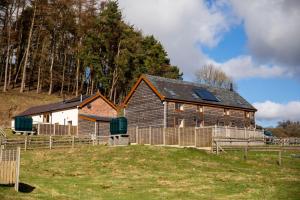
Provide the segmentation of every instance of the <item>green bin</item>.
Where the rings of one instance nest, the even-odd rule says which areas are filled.
[[[33,121],[31,117],[30,117],[18,116],[20,117],[15,117],[15,131],[32,131],[32,123]]]
[[[110,131],[111,135],[122,134],[126,134],[127,132],[127,119],[124,117],[118,117],[120,118],[115,118],[111,120],[110,125]]]

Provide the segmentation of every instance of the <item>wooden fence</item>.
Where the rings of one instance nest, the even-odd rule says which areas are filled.
[[[242,128],[224,127],[216,126],[212,128],[214,129],[213,133],[214,145],[216,142],[221,146],[251,146],[264,145],[265,143],[265,137],[262,130],[258,130]]]
[[[51,136],[27,136],[20,138],[15,138],[0,140],[0,145],[4,146],[6,150],[7,149],[14,149],[17,147],[19,147],[24,150],[43,149],[66,148],[71,147],[73,148],[82,145],[101,145],[99,144],[106,145],[124,145],[124,141],[122,140],[120,135],[106,136],[93,136],[87,137],[65,136],[53,136],[49,135]]]
[[[19,146],[17,149],[3,149],[1,145],[0,156],[0,184],[15,184],[15,190],[18,191],[19,183],[19,178],[20,160],[20,150]]]
[[[50,124],[36,124],[35,126],[37,130],[37,134],[40,135],[77,135],[77,126],[68,125]]]
[[[128,127],[128,133],[130,136],[130,142],[138,144],[161,145],[173,145],[189,147],[212,147],[214,144],[214,140],[218,140],[223,139],[218,143],[221,145],[260,145],[264,144],[264,136],[262,131],[246,129],[242,129],[225,127],[212,126],[210,127],[195,127],[173,128],[151,127]]]
[[[212,127],[202,128],[187,127],[185,128],[173,128],[151,127],[129,127],[127,133],[130,137],[130,142],[138,144],[161,145],[173,145],[191,147],[210,147],[212,143],[212,137],[213,129]]]

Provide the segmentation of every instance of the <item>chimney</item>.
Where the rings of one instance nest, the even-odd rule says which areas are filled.
[[[233,91],[233,83],[231,81],[230,86],[230,91]]]
[[[83,98],[82,93],[80,97],[80,102],[82,102]]]

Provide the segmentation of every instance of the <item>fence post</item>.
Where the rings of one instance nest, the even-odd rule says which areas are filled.
[[[16,177],[15,184],[15,190],[18,191],[19,191],[19,176],[20,160],[20,147],[17,147],[16,156],[16,164],[15,179]]]
[[[278,164],[280,167],[282,163],[281,154],[281,150],[279,150],[278,153]]]
[[[71,124],[68,124],[68,135],[71,135]]]
[[[40,123],[36,124],[38,125],[37,131],[37,135],[40,135]]]
[[[195,143],[195,147],[197,147],[197,130],[195,126],[194,135]]]
[[[164,126],[163,131],[163,145],[166,145],[166,128]]]
[[[26,152],[27,149],[27,135],[24,140],[24,148]]]
[[[244,137],[246,140],[246,127],[244,127]]]
[[[56,135],[56,124],[53,124],[53,128],[54,130],[53,135]]]
[[[179,127],[178,129],[178,143],[180,147],[181,143],[181,139],[180,134],[181,132]],[[175,130],[176,130],[176,129],[175,128]]]
[[[248,152],[248,144],[246,144],[244,151],[244,160],[247,160]]]
[[[151,142],[152,136],[151,138],[152,130],[151,126],[149,126],[149,143],[151,146]]]
[[[72,136],[72,148],[74,148],[74,146],[75,136]]]
[[[139,144],[138,141],[138,126],[136,126],[136,143]]]
[[[216,142],[216,152],[217,156],[219,153],[219,149],[218,142]]]
[[[50,134],[49,139],[49,149],[52,149],[52,136]]]

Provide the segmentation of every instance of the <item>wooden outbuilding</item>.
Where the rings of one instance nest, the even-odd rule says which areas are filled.
[[[187,127],[220,126],[225,126],[243,128],[255,128],[255,115],[256,109],[233,89],[226,89],[211,87],[207,85],[149,75],[142,75],[138,80],[123,102],[124,114],[128,121],[129,126],[133,126],[146,127],[150,126],[173,127]]]

